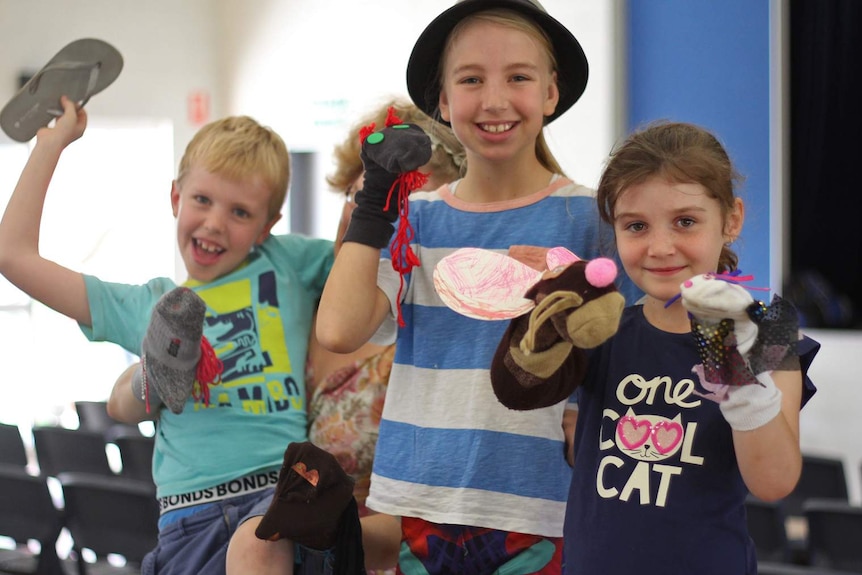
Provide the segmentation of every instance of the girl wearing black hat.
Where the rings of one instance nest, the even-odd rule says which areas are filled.
[[[362,152],[366,170],[364,189],[356,195],[357,206],[322,297],[317,324],[317,339],[332,351],[346,354],[371,339],[379,343],[398,341],[377,444],[368,507],[402,518],[402,542],[399,566],[402,573],[466,573],[557,574],[561,572],[563,517],[571,471],[566,459],[566,443],[576,413],[566,401],[533,412],[508,411],[494,398],[489,373],[493,353],[506,325],[457,315],[446,307],[433,289],[435,263],[463,246],[500,251],[543,270],[547,249],[561,245],[585,258],[598,257],[600,232],[593,191],[566,178],[543,138],[543,128],[574,104],[586,87],[588,68],[582,48],[569,31],[531,0],[463,0],[436,17],[419,37],[406,70],[408,90],[415,104],[440,122],[450,125],[467,152],[464,177],[432,192],[413,192],[406,209],[385,208],[397,161],[389,161],[422,141],[388,129],[367,140]],[[401,278],[405,237],[420,263]],[[622,293],[633,297],[634,289],[625,282]],[[391,248],[389,244],[397,224],[399,231]]]

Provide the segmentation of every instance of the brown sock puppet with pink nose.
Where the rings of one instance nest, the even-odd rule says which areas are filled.
[[[606,258],[597,258],[590,261],[579,260],[566,266],[558,275],[538,281],[524,296],[537,304],[530,312],[512,319],[498,346],[493,358],[490,375],[494,392],[500,402],[512,410],[527,410],[551,406],[569,397],[583,379],[587,365],[586,350],[596,347],[616,333],[625,303],[624,298],[613,283],[618,271],[613,261]]]

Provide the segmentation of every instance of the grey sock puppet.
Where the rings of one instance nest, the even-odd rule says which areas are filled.
[[[399,216],[398,193],[390,194],[399,176],[417,169],[429,161],[432,154],[431,139],[416,125],[396,124],[369,135],[362,144],[361,155],[365,171],[363,187],[356,195],[356,206],[344,237],[345,242],[356,242],[379,249],[386,247],[395,230],[394,224]]]
[[[194,388],[197,366],[202,354],[201,345],[206,305],[196,293],[186,287],[179,287],[163,295],[156,304],[142,345],[141,364],[133,375],[132,386],[135,396],[148,403],[148,408],[163,403],[174,413],[181,413]]]

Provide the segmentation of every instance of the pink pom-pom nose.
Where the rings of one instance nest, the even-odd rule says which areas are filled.
[[[613,260],[606,258],[596,258],[587,263],[585,270],[585,276],[588,282],[592,285],[599,288],[609,286],[615,279],[617,275],[617,267]]]

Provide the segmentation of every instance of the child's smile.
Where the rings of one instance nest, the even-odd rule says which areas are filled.
[[[445,60],[443,88],[440,99],[441,116],[448,121],[468,152],[488,160],[534,157],[535,142],[544,125],[544,118],[554,112],[558,101],[558,93],[548,56],[528,34],[492,22],[476,21],[465,26],[452,41]]]
[[[709,196],[705,188],[699,184],[671,182],[661,177],[652,177],[641,183],[633,185],[622,192],[616,204],[614,225],[620,257],[627,274],[649,297],[664,302],[676,295],[682,282],[695,275],[716,271],[721,250],[726,240],[724,216],[717,200]]]
[[[195,167],[185,177],[181,185],[175,183],[171,198],[177,220],[178,246],[190,278],[203,282],[211,281],[229,273],[241,265],[254,245],[264,241],[275,221],[268,219],[270,192],[256,177],[249,181],[234,181]]]

